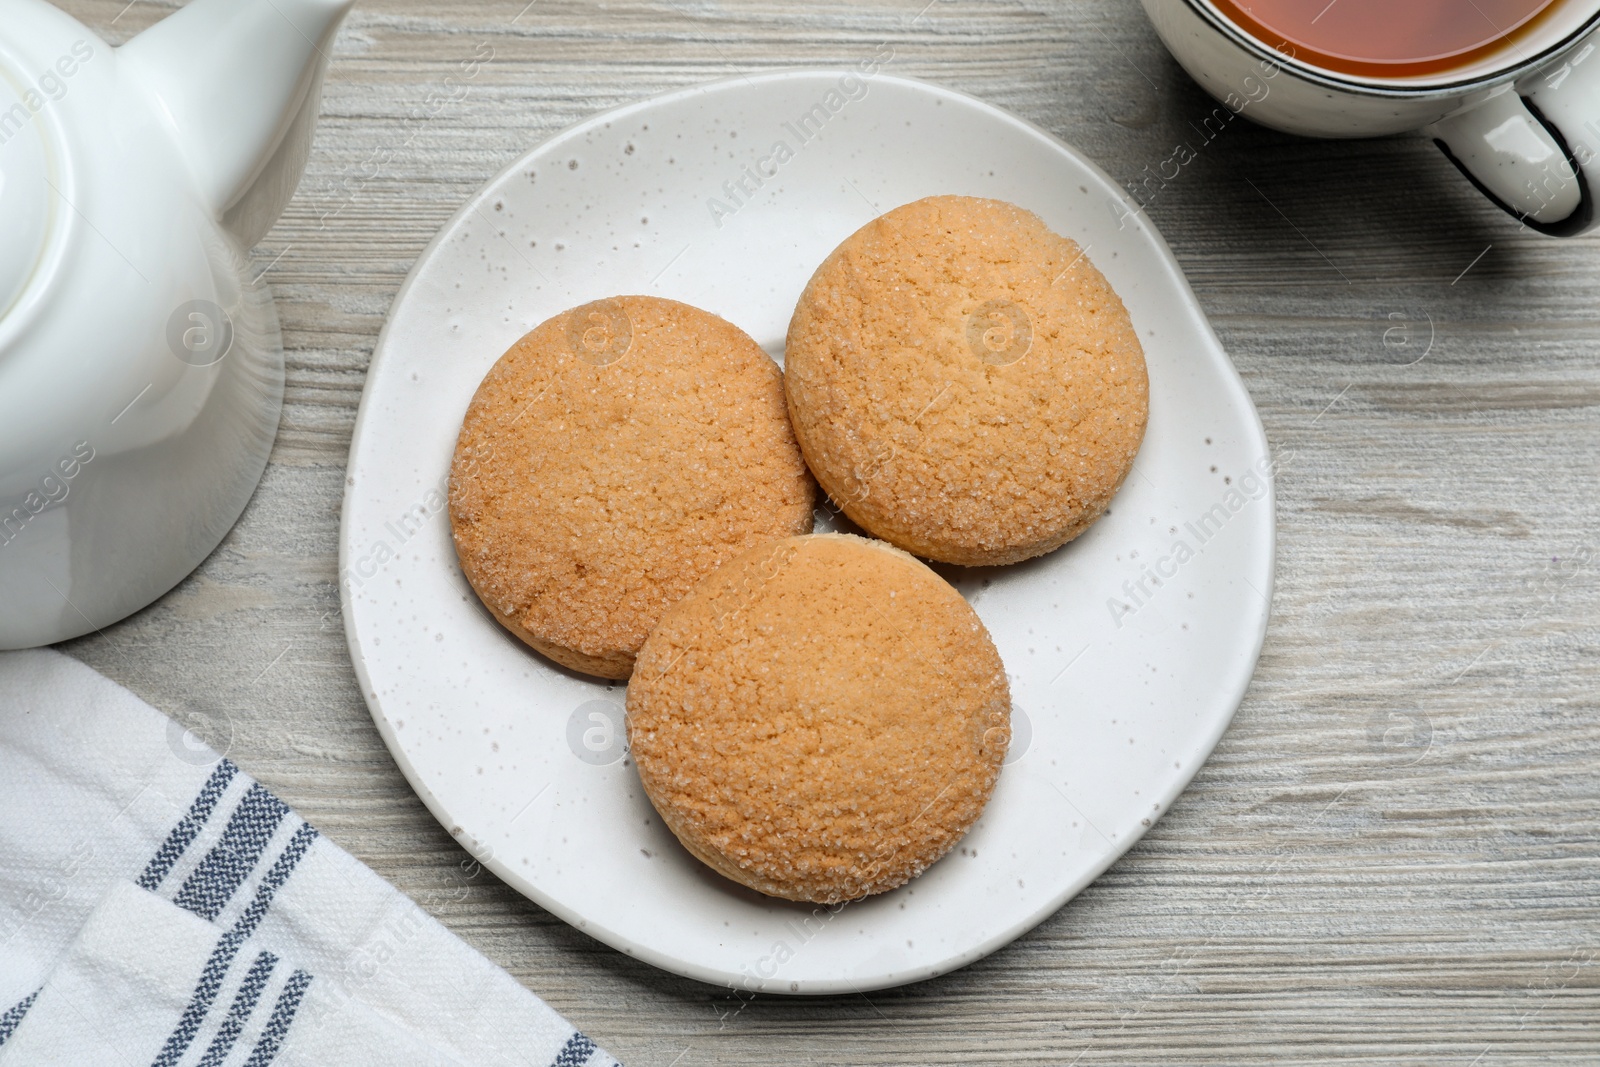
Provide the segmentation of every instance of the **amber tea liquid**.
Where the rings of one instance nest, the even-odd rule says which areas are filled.
[[[1260,42],[1309,64],[1335,72],[1370,77],[1408,77],[1446,73],[1455,67],[1464,67],[1522,37],[1563,0],[1331,0],[1211,0],[1219,11]]]

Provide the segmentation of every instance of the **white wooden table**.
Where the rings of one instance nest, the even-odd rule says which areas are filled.
[[[1213,107],[1164,52],[1133,0],[816,0],[617,0],[363,0],[336,43],[315,150],[298,198],[256,254],[278,295],[289,359],[287,404],[270,468],[239,526],[197,573],[146,612],[66,648],[218,744],[321,828],[635,1067],[724,1063],[1378,1063],[1539,1064],[1600,1061],[1600,239],[1557,242],[1516,232],[1421,138],[1318,144],[1235,122],[1208,143],[1196,128]],[[1011,947],[946,978],[865,997],[753,1000],[660,972],[594,942],[478,871],[411,793],[371,725],[345,649],[334,577],[343,470],[365,370],[390,302],[415,256],[471,190],[541,138],[601,109],[734,72],[854,62],[887,41],[895,72],[941,81],[1015,111],[1077,146],[1122,181],[1136,181],[1186,142],[1197,156],[1149,204],[1258,404],[1275,449],[1294,454],[1279,476],[1280,559],[1273,621],[1255,683],[1217,752],[1173,810],[1096,885]],[[61,0],[111,41],[121,41],[175,5],[151,0]]]

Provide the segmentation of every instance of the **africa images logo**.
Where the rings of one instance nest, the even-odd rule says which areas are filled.
[[[69,53],[61,55],[53,65],[38,76],[34,86],[23,90],[19,95],[19,101],[0,113],[0,147],[6,144],[31,123],[32,119],[49,104],[65,97],[69,88],[68,82],[96,53],[87,41],[79,39],[71,47]]]
[[[1139,575],[1124,582],[1121,589],[1123,597],[1107,597],[1106,607],[1116,628],[1121,630],[1127,618],[1136,614],[1150,603],[1166,582],[1177,578],[1182,567],[1199,556],[1207,544],[1218,536],[1226,525],[1250,503],[1264,499],[1271,489],[1270,478],[1276,465],[1270,457],[1262,457],[1239,477],[1237,486],[1230,486],[1219,501],[1187,523],[1170,544],[1167,552],[1155,559],[1153,563],[1141,566]]]
[[[826,124],[851,104],[867,96],[869,79],[894,57],[894,48],[885,42],[878,45],[874,55],[857,63],[855,72],[845,74],[812,106],[781,125],[782,131],[795,142],[792,146],[786,137],[777,138],[766,152],[721,185],[722,198],[707,198],[707,206],[713,221],[720,229],[725,218],[732,216],[753,200],[760,189],[778,176],[781,168],[796,157],[797,152],[820,137]]]
[[[53,464],[48,469],[18,503],[7,509],[0,505],[0,546],[9,544],[22,533],[33,518],[53,506],[64,502],[70,493],[72,482],[95,457],[95,449],[86,441],[79,441]]]

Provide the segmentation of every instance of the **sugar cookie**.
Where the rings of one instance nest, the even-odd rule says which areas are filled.
[[[591,303],[547,320],[516,343],[485,376],[466,413],[451,469],[449,513],[457,554],[466,577],[491,613],[526,643],[566,667],[604,677],[627,678],[637,649],[663,612],[721,563],[763,542],[810,531],[815,492],[786,417],[779,368],[748,335],[719,317],[681,303],[652,297],[626,296]]]
[[[994,788],[1009,740],[1011,698],[1001,659],[979,617],[953,588],[921,562],[883,542],[834,534],[790,538],[753,549],[722,566],[669,611],[641,649],[627,696],[628,738],[644,787],[664,821],[689,851],[725,876],[771,896],[834,904],[895,888],[920,873],[952,847],[977,821]]]
[[[1003,201],[939,195],[898,208],[857,230],[824,261],[805,288],[789,327],[785,360],[786,397],[799,444],[823,489],[864,529],[918,555],[967,566],[1011,563],[1051,551],[1080,534],[1104,512],[1131,468],[1147,425],[1148,385],[1143,352],[1125,307],[1077,244],[1050,231],[1036,215]]]

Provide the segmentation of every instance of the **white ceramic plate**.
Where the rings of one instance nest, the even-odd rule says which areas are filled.
[[[1006,113],[948,89],[898,78],[806,71],[740,78],[659,97],[588,120],[535,149],[477,193],[428,247],[400,292],[371,364],[352,448],[340,545],[345,621],[353,659],[377,727],[409,780],[437,818],[502,879],[560,917],[616,948],[683,975],[752,990],[817,994],[869,990],[938,975],[992,952],[1063,906],[1161,816],[1211,751],[1247,688],[1266,627],[1273,574],[1274,508],[1263,430],[1244,387],[1206,322],[1168,248],[1101,171],[1050,136]],[[1013,751],[985,816],[959,847],[908,887],[833,911],[767,899],[720,878],[685,852],[656,817],[622,748],[623,689],[558,669],[510,637],[479,605],[455,562],[444,505],[445,479],[460,421],[479,380],[512,342],[546,317],[588,300],[630,292],[672,297],[724,315],[778,356],[795,300],[816,265],[842,239],[883,210],[940,192],[979,195],[1020,203],[1081,244],[1123,297],[1147,352],[1151,389],[1150,427],[1135,469],[1108,515],[1080,540],[1041,560],[982,572],[943,568],[985,620],[1008,667],[1016,707]]]

